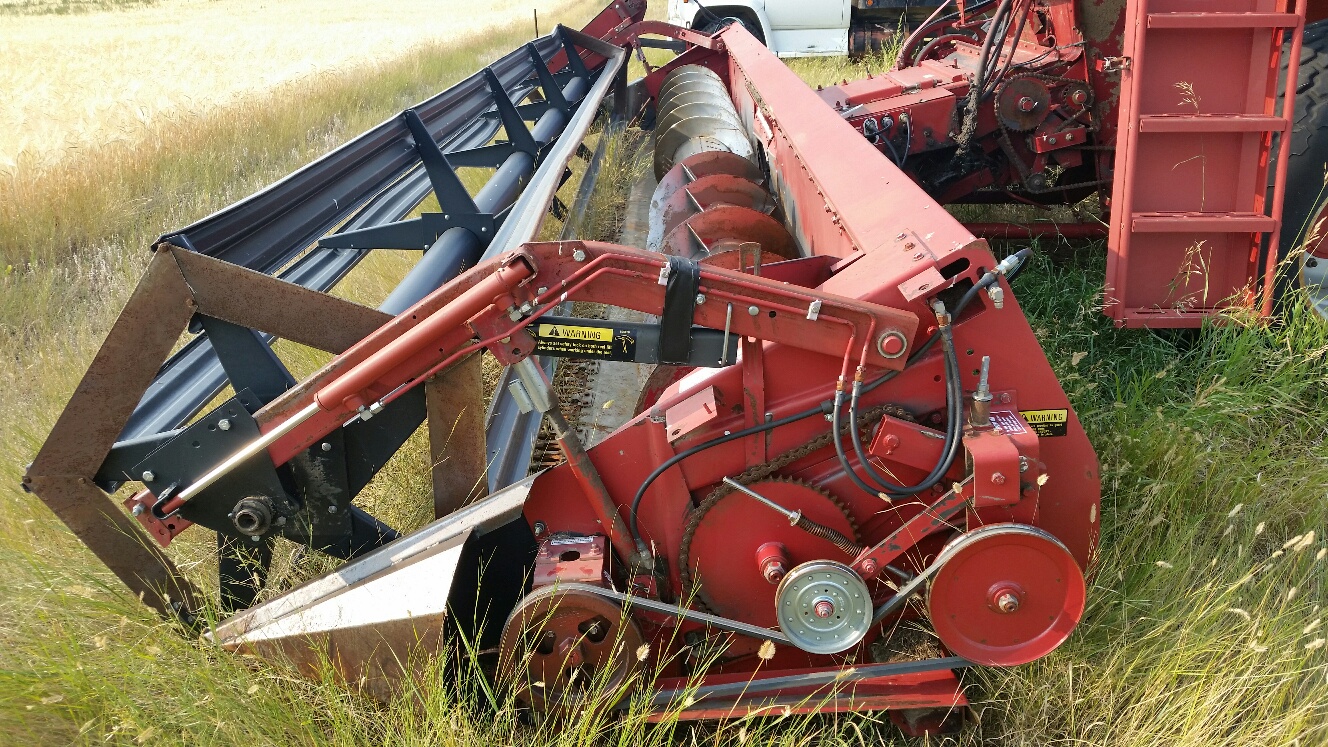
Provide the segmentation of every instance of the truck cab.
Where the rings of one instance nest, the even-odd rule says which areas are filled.
[[[739,22],[780,57],[821,56],[874,53],[888,48],[894,36],[941,4],[941,0],[670,0],[668,21],[676,25],[712,32],[729,23]]]

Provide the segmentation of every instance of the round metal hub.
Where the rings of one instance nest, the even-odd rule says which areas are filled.
[[[1069,551],[1055,537],[1038,528],[1017,524],[993,524],[957,537],[943,550],[937,561],[942,566],[929,583],[927,605],[934,629],[941,642],[954,654],[986,666],[1015,666],[1041,658],[1064,642],[1083,615],[1086,588],[1083,574]]]
[[[501,672],[516,690],[518,699],[535,709],[572,715],[591,703],[614,705],[603,700],[622,694],[624,684],[641,667],[637,652],[645,642],[638,628],[615,602],[584,591],[562,591],[555,587],[545,587],[531,593],[521,600],[506,622],[501,639]]]
[[[847,650],[862,641],[870,629],[873,610],[871,595],[864,581],[847,565],[833,561],[818,560],[800,564],[783,579],[776,594],[776,613],[781,630],[801,649],[816,654],[831,654]]]

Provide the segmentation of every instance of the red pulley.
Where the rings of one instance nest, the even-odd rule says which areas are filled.
[[[1082,572],[1070,552],[1055,537],[1040,529],[1025,525],[1004,523],[985,526],[956,538],[939,554],[940,569],[930,582],[927,603],[932,625],[940,641],[954,654],[986,666],[1012,666],[1028,663],[1049,653],[1066,640],[1084,614],[1086,586]]]

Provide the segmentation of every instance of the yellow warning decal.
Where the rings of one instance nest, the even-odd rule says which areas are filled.
[[[1044,409],[1042,410],[1034,410],[1020,411],[1020,414],[1038,436],[1043,437],[1055,437],[1068,435],[1068,409]]]
[[[610,342],[613,338],[613,330],[609,328],[587,327],[556,324],[540,324],[538,330],[538,337],[549,339],[564,339],[601,342]]]
[[[611,326],[589,326],[547,323],[536,324],[536,353],[573,358],[630,361],[635,359],[636,345],[635,332],[630,329],[617,329]]]

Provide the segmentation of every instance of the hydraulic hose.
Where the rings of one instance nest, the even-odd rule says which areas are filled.
[[[994,92],[1000,81],[1007,75],[1013,63],[1015,54],[1017,49],[1028,18],[1032,11],[1031,2],[1023,5],[1023,10],[1011,44],[1010,55],[1001,71],[989,81],[989,87],[982,93],[982,98],[985,99]],[[997,53],[997,63],[999,64],[999,53]],[[1001,46],[1004,47],[1004,38]]]
[[[839,460],[852,481],[860,488],[871,495],[880,495],[882,491],[874,489],[864,481],[850,468],[841,440],[838,436],[844,394],[841,388],[836,393],[833,400],[797,413],[744,429],[698,445],[677,454],[667,460],[648,475],[636,491],[630,507],[628,525],[634,542],[640,543],[639,509],[650,486],[665,472],[679,463],[707,449],[771,430],[822,414],[831,414],[833,439]],[[992,284],[1002,275],[1013,275],[1033,252],[1026,248],[1005,259],[993,270],[985,274],[962,297],[951,314],[954,319],[977,295],[982,289]],[[962,390],[953,342],[951,337],[947,360],[947,414],[952,415],[947,422],[947,435],[953,422],[962,433]],[[944,335],[940,329],[910,355],[909,362],[919,359]],[[861,388],[862,392],[870,392],[895,377],[899,372],[891,371]],[[951,456],[942,473],[948,470],[953,460]],[[953,370],[949,367],[953,359]]]
[[[990,31],[986,36],[982,45],[975,76],[968,93],[964,122],[958,137],[960,155],[965,155],[971,148],[977,125],[977,112],[979,101],[986,82],[985,72],[988,65],[992,46],[1003,18],[1009,13],[1013,0],[1002,0],[992,16]]]
[[[644,480],[634,496],[629,513],[629,529],[634,541],[639,543],[641,539],[639,528],[639,508],[650,485],[665,472],[680,462],[704,450],[793,423],[825,413],[825,404],[775,420],[753,426],[698,445],[675,455],[661,464]]]
[[[945,357],[947,396],[947,413],[946,446],[938,463],[929,475],[916,486],[904,487],[894,485],[879,475],[866,459],[857,424],[857,403],[861,394],[872,391],[897,376],[899,372],[892,371],[865,385],[855,383],[849,411],[849,429],[855,453],[871,481],[878,484],[875,489],[854,473],[836,437],[837,454],[842,467],[858,487],[871,494],[912,495],[934,486],[949,469],[958,453],[958,446],[962,441],[963,397],[956,351],[953,345],[952,331],[948,324],[943,326],[909,356],[910,363],[924,356],[939,339],[946,343]],[[962,312],[982,290],[995,284],[1002,275],[1013,281],[1032,253],[1031,248],[1024,248],[999,263],[996,268],[985,273],[958,301],[950,315],[952,319],[957,319]]]
[[[868,480],[877,486],[877,492],[892,496],[909,496],[928,490],[940,481],[950,469],[962,443],[963,403],[962,387],[952,330],[948,324],[939,329],[944,355],[945,367],[947,417],[944,446],[941,457],[933,468],[923,480],[912,486],[896,485],[878,473],[871,465],[866,455],[858,430],[858,401],[861,391],[861,382],[855,382],[849,406],[849,421],[850,439],[859,462]],[[850,468],[845,459],[841,460],[841,467]]]

